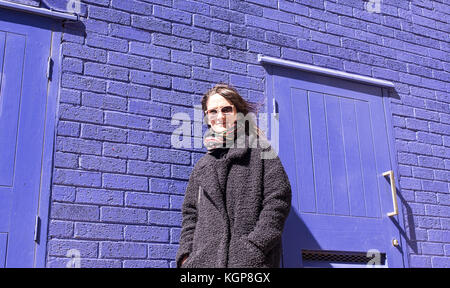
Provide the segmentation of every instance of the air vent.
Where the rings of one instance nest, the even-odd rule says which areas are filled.
[[[375,255],[365,252],[352,252],[336,251],[332,251],[316,250],[318,251],[310,250],[302,250],[302,257],[303,261],[315,261],[333,263],[351,263],[366,264],[374,260]],[[385,263],[386,257],[385,253],[380,253],[379,262],[379,264],[384,265]]]

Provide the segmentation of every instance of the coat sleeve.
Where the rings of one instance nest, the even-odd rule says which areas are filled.
[[[196,193],[198,191],[199,187],[194,178],[194,173],[191,173],[188,184],[186,190],[184,199],[182,207],[182,228],[179,243],[179,247],[176,256],[176,261],[178,269],[181,265],[181,261],[186,254],[190,254],[192,250],[192,246],[194,234],[195,229],[197,221]]]
[[[263,196],[262,209],[260,213],[259,218],[253,231],[248,236],[248,240],[252,242],[267,254],[281,239],[282,234],[285,222],[289,214],[292,194],[290,182],[278,155],[272,159],[263,159]]]

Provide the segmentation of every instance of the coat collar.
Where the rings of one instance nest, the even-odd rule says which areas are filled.
[[[226,204],[224,200],[224,196],[221,190],[218,177],[227,177],[230,167],[232,163],[240,163],[244,164],[247,155],[250,151],[251,143],[255,141],[255,137],[251,135],[249,136],[243,135],[236,140],[234,147],[231,146],[224,159],[218,160],[211,154],[207,153],[199,160],[197,174],[197,179],[200,185],[222,215],[225,221],[229,221],[226,210]],[[221,170],[222,173],[216,173],[216,166],[219,162],[217,161],[225,161],[221,163],[225,166],[225,171]]]

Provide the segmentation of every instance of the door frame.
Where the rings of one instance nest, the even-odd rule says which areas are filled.
[[[46,108],[45,125],[44,139],[41,174],[41,184],[39,194],[38,208],[37,215],[40,219],[39,236],[38,242],[35,245],[35,258],[33,267],[40,268],[46,268],[47,243],[51,197],[52,183],[53,168],[56,138],[56,126],[58,121],[57,117],[58,115],[60,94],[59,84],[60,86],[62,55],[62,47],[61,43],[62,37],[62,22],[55,20],[52,29],[51,57],[53,62],[52,67],[52,75],[51,79],[48,83],[47,104]]]
[[[290,68],[294,72],[298,70],[307,71],[311,73],[316,73],[330,77],[336,77],[350,81],[355,81],[364,84],[379,87],[382,91],[382,99],[384,110],[384,116],[386,123],[388,140],[390,164],[395,176],[395,184],[397,188],[397,194],[401,194],[401,188],[399,184],[399,177],[397,159],[397,153],[394,139],[392,120],[391,103],[389,95],[389,89],[395,87],[392,82],[355,74],[340,71],[302,63],[258,55],[259,62],[266,70],[266,93],[267,113],[273,113],[279,112],[274,109],[274,104],[276,99],[273,93],[275,84],[273,70],[273,66],[280,66]],[[405,227],[403,212],[406,206],[403,200],[397,195],[399,215],[393,217],[389,217],[399,229],[399,247],[405,269],[409,267],[409,251]],[[268,121],[269,125],[267,135],[279,135],[279,131],[272,133],[272,129],[279,127],[279,118],[273,114],[269,114],[272,121]],[[278,143],[272,143],[277,152],[279,147]],[[277,124],[273,127],[271,126],[273,120]],[[280,262],[283,263],[283,258]]]

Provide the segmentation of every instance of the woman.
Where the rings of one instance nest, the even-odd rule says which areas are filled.
[[[262,154],[272,151],[269,143],[253,120],[244,122],[252,109],[233,87],[225,84],[218,84],[202,97],[202,106],[209,129],[203,142],[209,151],[196,163],[189,179],[182,208],[182,229],[180,237],[180,244],[176,257],[177,267],[187,268],[192,267],[279,267],[281,254],[281,239],[283,228],[291,206],[291,187],[286,173],[277,155],[268,160]],[[255,145],[259,140],[261,145]]]

